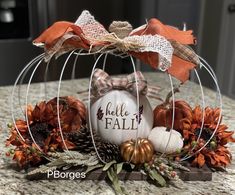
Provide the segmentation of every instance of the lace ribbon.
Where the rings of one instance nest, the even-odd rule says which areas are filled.
[[[122,54],[132,55],[138,58],[144,62],[154,68],[158,68],[163,71],[167,71],[167,72],[183,82],[187,80],[189,76],[189,71],[197,66],[199,62],[198,58],[194,51],[187,46],[187,44],[194,44],[195,39],[192,35],[192,31],[181,31],[175,28],[163,24],[158,20],[154,18],[149,20],[147,24],[133,30],[125,37],[119,36],[115,31],[109,32],[103,27],[103,25],[96,21],[89,11],[84,10],[75,23],[65,22],[57,22],[50,27],[45,31],[36,39],[34,40],[34,44],[38,46],[44,46],[45,50],[45,60],[48,61],[53,55],[57,56],[75,49],[82,49],[86,50],[91,54],[106,52],[116,55],[124,56]],[[127,22],[121,23],[126,25]]]
[[[105,46],[105,52],[110,48],[114,49],[112,52],[118,51],[123,52],[133,51],[134,52],[157,52],[159,55],[159,69],[164,71],[170,67],[173,53],[174,50],[169,41],[162,36],[158,35],[144,35],[138,36],[140,35],[129,36],[122,39],[118,38],[114,33],[109,33],[100,23],[95,20],[94,15],[93,17],[88,10],[84,10],[75,23],[75,25],[79,26],[82,30],[84,38],[88,40],[93,48],[99,42],[109,42],[109,44]],[[62,38],[64,42],[71,37],[66,34]],[[58,45],[54,46],[58,48]]]

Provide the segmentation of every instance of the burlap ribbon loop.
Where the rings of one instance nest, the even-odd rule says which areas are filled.
[[[137,94],[142,95],[146,95],[148,90],[147,86],[147,82],[143,75],[140,71],[130,74],[124,77],[125,76],[119,77],[110,77],[109,74],[104,71],[100,69],[96,69],[94,72],[92,80],[92,85],[91,92],[94,97],[100,97],[104,95],[108,92],[112,90],[118,89],[119,90],[125,90],[129,91],[132,95],[136,96]],[[136,83],[138,86],[138,92],[137,90]]]

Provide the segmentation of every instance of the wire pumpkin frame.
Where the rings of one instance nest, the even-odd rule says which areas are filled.
[[[22,140],[25,141],[18,128],[16,124],[16,119],[14,111],[14,101],[17,85],[18,87],[18,104],[23,114],[25,112],[22,110],[21,93],[21,86],[26,76],[30,69],[33,69],[28,82],[27,87],[25,98],[25,103],[27,107],[28,103],[28,99],[31,83],[35,73],[40,65],[41,65],[46,54],[42,53],[36,57],[25,66],[18,76],[14,84],[11,96],[11,112],[13,123],[15,126],[17,132]],[[69,155],[74,158],[74,156],[70,153],[65,141],[62,130],[59,109],[59,101],[61,85],[62,78],[69,61],[73,55],[75,55],[75,59],[73,63],[71,79],[75,79],[75,70],[77,65],[77,61],[79,56],[90,56],[96,54],[81,50],[74,50],[70,52],[63,65],[60,74],[58,82],[57,93],[57,116],[59,132],[65,148]],[[185,161],[198,153],[209,144],[211,140],[215,134],[219,126],[222,116],[222,99],[220,90],[215,73],[209,64],[202,58],[199,55],[201,68],[205,69],[211,77],[216,86],[219,102],[220,113],[218,121],[216,127],[210,137],[203,146],[196,151],[192,152],[195,148],[195,145],[191,150],[192,153],[181,158],[181,161]],[[117,54],[112,52],[101,52],[97,58],[93,66],[91,73],[88,90],[88,102],[87,106],[88,110],[88,123],[89,127],[94,148],[98,158],[101,162],[106,163],[100,156],[98,151],[96,145],[93,135],[93,129],[91,123],[91,81],[96,67],[98,63],[104,55],[103,68],[104,71],[106,65],[107,55],[113,55],[117,56]],[[166,151],[171,139],[175,120],[175,103],[174,86],[172,76],[167,72],[172,93],[172,121],[170,133],[165,149],[165,151],[161,155],[162,158],[165,154],[166,156]],[[202,109],[202,121],[200,129],[199,134],[196,141],[198,143],[203,131],[203,128],[205,120],[205,99],[204,92],[200,77],[197,70],[194,67],[194,71],[199,84],[201,93]],[[138,86],[135,63],[132,56],[123,53],[118,57],[124,58],[129,57],[135,74],[135,83],[137,91],[136,96],[137,108],[136,112],[137,114],[140,105],[140,101],[138,91]],[[47,159],[50,160],[46,153],[42,151],[36,140],[35,140],[30,128],[27,112],[26,108],[25,118],[30,136],[37,149],[42,152]],[[47,99],[47,80],[48,69],[50,65],[50,61],[47,61],[46,67],[44,75],[45,99]],[[136,137],[135,148],[137,147],[137,141],[139,129],[139,124],[137,123]],[[131,158],[129,163],[133,157],[134,153],[133,153]],[[136,116],[139,117],[139,115]]]
[[[102,25],[98,23],[90,13],[86,10],[82,12],[75,25],[82,29],[91,43],[89,48],[77,49],[77,47],[71,50],[71,47],[69,53],[63,64],[59,77],[56,95],[57,99],[56,104],[58,127],[63,144],[65,149],[71,157],[73,157],[68,148],[65,141],[62,130],[59,108],[59,101],[61,89],[61,84],[64,72],[72,56],[75,56],[72,69],[71,79],[75,79],[75,72],[79,56],[91,56],[95,54],[99,54],[92,68],[88,89],[88,102],[87,106],[88,110],[88,123],[92,140],[97,156],[101,162],[106,163],[99,155],[93,135],[93,130],[91,122],[91,94],[92,80],[97,64],[104,55],[103,70],[105,70],[107,57],[109,54],[123,58],[130,58],[134,74],[136,93],[136,113],[139,113],[140,101],[138,90],[138,84],[136,70],[136,66],[132,56],[128,51],[140,52],[154,52],[159,54],[159,69],[168,75],[172,96],[172,120],[170,132],[165,149],[161,156],[162,157],[165,155],[171,139],[176,115],[175,111],[176,107],[175,106],[174,83],[171,74],[166,71],[170,62],[169,57],[172,57],[173,53],[173,48],[171,44],[176,44],[173,42],[170,43],[164,36],[157,34],[153,36],[146,35],[140,36],[133,35],[120,39],[115,33],[106,31]],[[18,86],[18,103],[22,113],[25,114],[22,108],[21,93],[21,86],[28,72],[32,69],[27,86],[25,97],[25,104],[27,108],[29,101],[29,93],[32,80],[36,72],[41,65],[44,59],[48,60],[45,67],[44,78],[45,100],[47,100],[47,78],[49,67],[51,63],[50,57],[57,55],[57,51],[60,54],[68,53],[65,48],[60,48],[68,38],[80,39],[84,38],[72,34],[69,32],[57,42],[49,53],[46,52],[41,54],[36,57],[25,66],[18,76],[14,84],[11,96],[11,113],[13,122],[16,130],[22,140],[25,141],[16,124],[16,119],[14,111],[14,101],[17,84]],[[193,153],[195,146],[190,149],[192,153],[181,158],[181,162],[188,159],[195,155],[208,145],[218,129],[222,116],[222,99],[216,75],[210,65],[202,58],[196,55],[196,56],[200,61],[200,68],[204,68],[213,80],[218,96],[220,112],[217,124],[213,132],[203,146]],[[194,68],[194,72],[198,81],[201,93],[202,115],[202,122],[196,142],[198,143],[202,134],[205,121],[205,96],[201,80],[197,70]],[[28,110],[26,109],[25,118],[30,137],[37,148],[40,151],[49,159],[37,143],[31,131],[28,116]],[[93,50],[93,42],[98,41],[103,41],[110,42],[110,45],[105,45],[99,49],[99,46]],[[137,122],[137,126],[135,141],[135,150],[137,147],[137,140],[139,133],[139,123]],[[134,34],[140,28],[140,27],[132,31]],[[40,46],[41,42],[40,42],[33,43]],[[137,120],[139,122],[139,114],[137,114]],[[178,52],[182,51],[179,45]],[[121,46],[115,48],[115,44]],[[130,47],[128,50],[126,44]],[[134,153],[129,161],[130,163]],[[164,25],[160,24],[162,28]],[[59,48],[63,51],[57,50]],[[97,29],[93,29],[95,26]],[[186,46],[185,49],[189,49]]]

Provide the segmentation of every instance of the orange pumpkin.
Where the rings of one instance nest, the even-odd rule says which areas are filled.
[[[135,164],[143,164],[143,163],[151,161],[152,158],[154,153],[154,148],[152,144],[148,139],[144,138],[138,138],[137,141],[137,145],[135,149],[135,140],[128,140],[121,144],[120,148],[121,152],[121,155],[124,161],[131,162]]]
[[[170,128],[172,127],[172,123],[173,107],[173,102],[171,101],[169,102],[167,101],[157,106],[156,107],[154,110],[154,127],[157,126],[164,126]],[[182,100],[178,100],[176,101],[175,102],[175,109],[174,124],[173,129],[178,130],[180,129],[180,125],[182,121],[182,119],[187,119],[190,121],[192,121],[192,110],[189,104],[186,102]]]

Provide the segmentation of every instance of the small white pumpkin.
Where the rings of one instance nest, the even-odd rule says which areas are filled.
[[[132,139],[136,139],[137,129],[137,124],[138,126],[138,133],[137,137],[147,138],[153,126],[153,114],[151,106],[148,100],[145,96],[140,95],[140,120],[138,125],[137,119],[137,104],[136,97],[131,94],[127,91],[123,90],[112,90],[96,101],[92,104],[91,109],[91,123],[94,130],[105,140],[115,144],[119,145],[125,141]]]
[[[155,151],[163,153],[165,151],[167,154],[176,152],[178,150],[182,149],[184,144],[183,139],[180,133],[172,129],[171,131],[167,131],[167,128],[165,127],[156,127],[154,128],[153,128],[148,137],[148,138],[152,143],[154,147]],[[169,144],[167,145],[167,143],[170,136]],[[170,133],[171,134],[171,138],[170,135]],[[167,146],[167,148],[165,147]],[[166,152],[165,150],[166,148]]]

